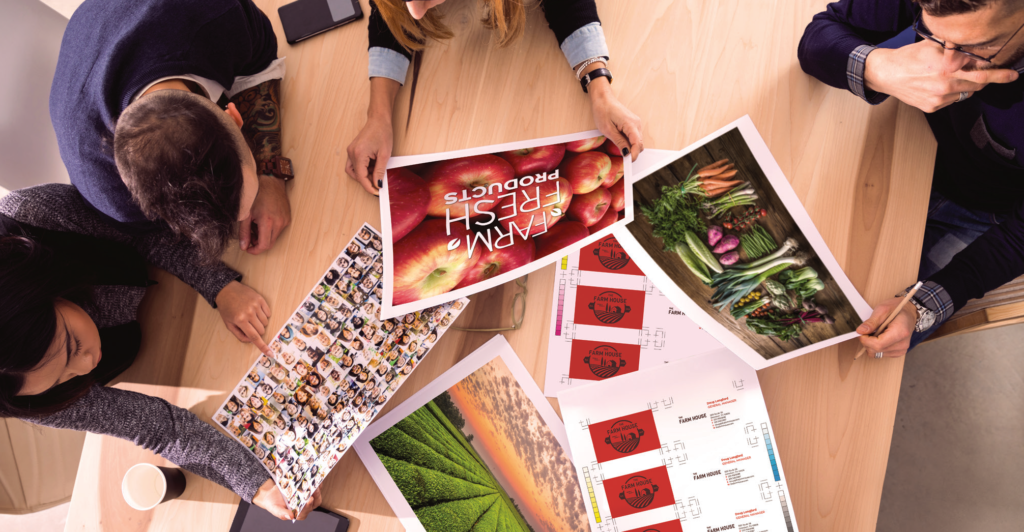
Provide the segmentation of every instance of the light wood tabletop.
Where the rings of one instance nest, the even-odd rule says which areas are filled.
[[[799,38],[813,14],[823,10],[828,0],[644,2],[597,0],[612,57],[613,87],[621,101],[644,120],[644,144],[650,148],[679,149],[745,114],[749,114],[840,264],[870,304],[879,302],[916,281],[935,147],[922,113],[891,100],[874,108],[845,91],[828,88],[802,72],[795,57]],[[368,100],[366,19],[294,46],[286,45],[275,10],[287,0],[256,0],[274,22],[288,70],[282,90],[284,153],[294,161],[297,177],[289,186],[294,221],[271,251],[255,258],[233,250],[225,257],[272,306],[271,330],[276,331],[363,221],[380,226],[378,202],[345,176],[346,147],[363,124]],[[759,372],[800,530],[875,530],[903,363],[902,359],[852,361],[857,344],[849,343],[803,356]],[[538,7],[530,10],[525,38],[511,47],[498,49],[480,23],[479,1],[449,1],[442,8],[457,37],[427,46],[412,109],[408,85],[399,94],[394,123],[396,155],[431,153],[593,129],[591,111]],[[141,309],[145,341],[137,361],[116,386],[163,397],[207,420],[260,353],[232,337],[214,310],[178,280],[154,270],[158,282]],[[66,530],[227,530],[239,498],[227,490],[190,473],[184,496],[145,513],[129,509],[120,494],[120,479],[137,462],[163,463],[161,458],[118,439],[88,435],[76,483]],[[356,454],[347,453],[323,485],[324,507],[351,517],[355,532],[403,530]],[[554,269],[549,266],[529,276],[525,325],[505,336],[539,384],[543,382]],[[389,410],[447,370],[494,334],[449,331],[388,405]],[[476,295],[457,325],[463,327],[507,327],[516,284],[510,284]]]

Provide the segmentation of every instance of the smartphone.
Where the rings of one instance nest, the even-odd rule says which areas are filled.
[[[305,520],[294,523],[278,519],[265,510],[242,500],[240,503],[229,532],[347,532],[349,525],[349,520],[345,517],[321,508],[314,509]]]
[[[362,13],[358,0],[298,0],[277,9],[285,33],[287,42],[293,44],[332,29],[362,18]]]

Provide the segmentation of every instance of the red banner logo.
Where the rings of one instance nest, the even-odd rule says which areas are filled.
[[[576,323],[586,325],[605,326],[630,329],[641,329],[643,325],[643,319],[645,292],[637,290],[614,289],[610,290],[600,287],[578,286],[576,296],[575,319]]]
[[[603,380],[614,376],[634,372],[638,370],[641,347],[637,345],[624,344],[583,340],[574,340],[571,345],[569,377],[574,379],[593,380]]]
[[[611,419],[597,423],[590,424],[589,429],[597,460],[601,463],[620,458],[659,449],[661,444],[651,409]]]
[[[645,275],[620,245],[614,236],[609,236],[580,249],[580,255],[579,270],[632,275]]]
[[[666,466],[661,466],[656,468],[604,480],[604,485],[611,515],[616,518],[667,506],[674,504],[674,498]]]

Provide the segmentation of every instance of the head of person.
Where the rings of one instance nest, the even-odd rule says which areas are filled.
[[[1023,0],[915,0],[922,10],[918,31],[946,43],[943,61],[943,69],[949,72],[1006,68],[1016,64],[1024,55],[1024,4]],[[954,50],[955,45],[968,54]]]
[[[0,334],[4,335],[4,347],[0,351],[0,417],[28,417],[48,415],[61,410],[85,394],[95,381],[90,374],[99,364],[102,358],[99,330],[89,315],[74,301],[85,301],[89,292],[81,277],[69,273],[60,259],[51,249],[37,241],[22,236],[0,237]]]
[[[164,220],[175,233],[185,236],[195,243],[209,261],[217,260],[235,234],[237,222],[248,217],[259,188],[256,163],[241,131],[242,118],[232,104],[226,112],[208,98],[182,90],[157,90],[143,96],[127,107],[117,120],[113,141],[114,158],[120,176],[144,214],[151,220]]]

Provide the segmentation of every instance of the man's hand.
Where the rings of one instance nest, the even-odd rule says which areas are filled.
[[[910,340],[916,324],[918,316],[917,308],[912,304],[908,302],[880,336],[876,337],[870,336],[885,320],[893,309],[901,303],[903,297],[896,297],[886,301],[874,308],[871,317],[859,326],[856,332],[862,335],[860,339],[861,344],[867,349],[869,354],[873,355],[878,352],[883,352],[885,357],[899,357],[905,355],[910,346]]]
[[[241,249],[251,254],[256,255],[268,250],[272,247],[281,233],[290,223],[290,205],[287,195],[284,181],[273,176],[259,175],[260,188],[250,211],[250,216],[240,222],[239,233]],[[252,225],[256,226],[256,241],[254,241]]]
[[[273,356],[272,352],[262,338],[268,324],[270,315],[270,307],[263,297],[251,288],[237,281],[232,281],[219,292],[215,299],[218,311],[228,330],[244,343],[253,343],[266,355]]]
[[[322,501],[322,496],[319,488],[314,492],[312,497],[304,508],[296,514],[292,510],[288,508],[283,495],[272,480],[266,481],[260,488],[252,500],[252,504],[262,508],[281,520],[304,520],[315,508],[319,507]]]
[[[347,149],[348,157],[345,170],[348,176],[356,181],[368,192],[375,195],[379,195],[379,189],[385,179],[387,162],[391,155],[393,144],[393,132],[390,118],[371,116],[357,136],[350,144]]]
[[[925,40],[896,49],[876,49],[870,52],[866,58],[864,75],[865,85],[868,89],[890,95],[927,113],[931,113],[956,102],[960,97],[961,92],[973,93],[982,89],[989,83],[1009,83],[1017,80],[1019,74],[1011,69],[961,70],[972,59],[952,51],[946,51],[935,43]],[[954,54],[947,58],[945,54]]]
[[[607,78],[601,77],[591,82],[588,88],[588,94],[591,98],[592,110],[596,126],[606,138],[610,139],[624,154],[627,148],[633,162],[644,149],[641,128],[642,124],[640,118],[623,105],[611,91]]]

